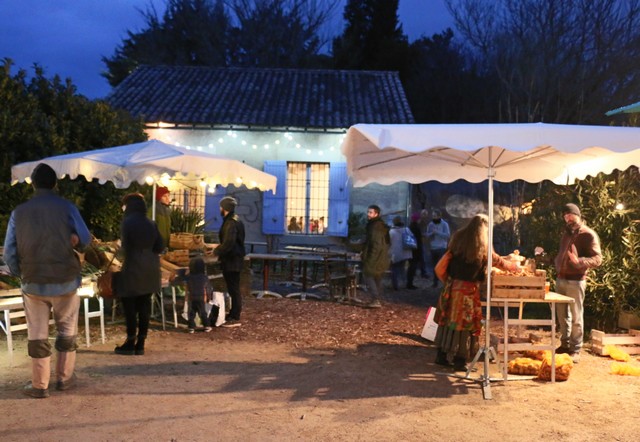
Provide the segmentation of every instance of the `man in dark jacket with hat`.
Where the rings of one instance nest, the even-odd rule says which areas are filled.
[[[219,259],[227,289],[231,299],[231,309],[226,317],[223,327],[236,327],[241,325],[240,320],[242,308],[242,300],[240,290],[240,274],[244,265],[245,247],[244,243],[245,239],[245,229],[243,223],[235,213],[237,202],[235,198],[227,196],[220,200],[220,212],[223,217],[223,222],[219,234],[219,238],[220,244],[214,249],[214,253]]]
[[[49,339],[49,323],[52,309],[56,328],[55,348],[57,352],[56,371],[56,390],[67,390],[75,384],[76,342],[80,299],[75,293],[81,282],[81,264],[74,250],[82,250],[91,242],[91,235],[77,208],[70,202],[57,195],[55,189],[57,182],[56,172],[47,164],[41,163],[34,168],[31,178],[35,193],[31,199],[15,208],[10,215],[4,246],[4,259],[13,274],[20,277],[28,332],[28,352],[32,362],[32,380],[23,390],[26,395],[35,398],[49,398],[51,346]]]
[[[555,259],[555,265],[557,274],[556,285],[556,292],[574,299],[572,304],[557,303],[556,308],[561,334],[561,345],[555,352],[569,354],[575,363],[579,362],[581,349],[583,344],[584,314],[584,302],[586,287],[586,276],[588,269],[600,266],[602,262],[602,257],[599,237],[592,229],[588,228],[582,218],[580,210],[577,205],[570,203],[563,207],[563,218],[565,222],[565,230],[561,238],[558,254]]]

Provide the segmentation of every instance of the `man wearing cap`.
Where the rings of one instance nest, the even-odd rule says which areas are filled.
[[[227,196],[220,200],[220,212],[223,217],[223,222],[219,234],[219,238],[220,244],[214,249],[214,253],[219,259],[227,289],[231,299],[231,308],[222,327],[235,327],[240,326],[240,319],[242,308],[242,300],[240,290],[240,274],[243,268],[245,252],[245,229],[243,223],[235,213],[237,202],[235,198]]]
[[[592,229],[588,228],[582,218],[580,210],[577,205],[570,203],[563,207],[563,217],[565,224],[565,229],[560,241],[559,251],[555,259],[555,265],[557,274],[556,285],[556,292],[572,298],[574,302],[570,304],[562,303],[557,303],[556,308],[561,336],[561,345],[555,352],[569,354],[575,363],[579,362],[581,349],[583,344],[584,314],[584,302],[586,287],[586,276],[588,269],[600,266],[602,262],[602,257],[599,237]]]
[[[170,196],[170,192],[168,188],[160,186],[156,188],[155,198],[156,200],[155,215],[155,219],[152,212],[153,206],[149,207],[148,213],[148,217],[155,220],[164,243],[165,248],[169,247],[170,236],[171,232],[171,211],[170,204],[171,200]]]
[[[21,286],[28,332],[28,352],[32,362],[32,378],[22,391],[32,398],[49,398],[51,346],[49,339],[49,321],[52,309],[56,330],[55,348],[57,353],[55,372],[57,390],[69,390],[75,383],[76,342],[80,299],[75,293],[81,282],[81,265],[74,249],[82,250],[91,242],[91,235],[77,208],[70,202],[57,195],[55,189],[57,182],[56,172],[47,164],[39,163],[30,175],[35,194],[30,200],[17,206],[11,213],[4,243],[4,260],[13,274],[21,278]]]

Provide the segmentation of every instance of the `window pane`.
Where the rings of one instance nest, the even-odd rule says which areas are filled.
[[[323,234],[327,225],[329,188],[329,164],[323,163],[288,163],[287,190],[287,231],[291,234]]]

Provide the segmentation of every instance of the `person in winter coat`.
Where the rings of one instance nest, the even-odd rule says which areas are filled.
[[[448,223],[442,219],[440,210],[434,208],[432,221],[427,225],[427,236],[429,240],[432,265],[435,267],[446,251],[450,237],[450,229]],[[437,277],[434,277],[432,287],[437,287],[438,283]]]
[[[189,272],[184,279],[186,287],[186,297],[189,303],[188,316],[188,333],[195,333],[195,320],[197,314],[204,328],[204,332],[211,332],[212,328],[210,323],[210,319],[206,312],[205,304],[211,296],[213,290],[207,275],[205,261],[200,257],[195,257],[190,260],[189,267]]]
[[[390,253],[392,277],[392,286],[394,290],[398,290],[398,284],[401,279],[405,279],[405,270],[407,261],[412,258],[413,254],[411,249],[405,249],[403,243],[403,234],[406,228],[400,216],[393,217],[393,226],[390,231]]]
[[[22,389],[25,395],[35,398],[49,398],[50,365],[52,351],[49,336],[49,322],[52,309],[56,331],[55,347],[57,356],[55,371],[57,390],[69,390],[75,383],[76,344],[80,299],[75,293],[81,282],[81,264],[73,249],[82,251],[91,242],[91,235],[77,208],[72,203],[56,195],[57,176],[55,171],[45,163],[40,163],[33,170],[31,178],[35,193],[30,200],[17,206],[10,214],[4,245],[4,259],[12,274],[20,277],[28,334],[28,353],[31,359],[32,372],[31,381]]]
[[[587,226],[577,205],[570,203],[563,206],[563,218],[565,222],[565,229],[560,241],[559,252],[555,259],[555,264],[557,273],[556,284],[556,292],[573,298],[574,302],[570,304],[558,303],[556,308],[561,336],[561,345],[555,352],[569,354],[575,364],[580,361],[580,351],[583,345],[584,313],[584,303],[586,288],[586,279],[588,270],[600,266],[602,262],[602,255],[599,237],[596,232]]]
[[[214,253],[218,258],[220,262],[224,278],[231,301],[231,308],[222,327],[237,327],[241,325],[242,299],[240,291],[240,275],[244,265],[245,247],[244,243],[245,239],[245,230],[244,225],[235,212],[237,202],[235,198],[227,196],[220,200],[220,212],[223,217],[223,222],[219,234],[220,244],[214,249]]]
[[[372,299],[368,306],[371,308],[377,308],[381,307],[380,300],[383,294],[383,286],[382,282],[384,274],[389,267],[390,261],[389,254],[390,240],[388,227],[380,216],[380,207],[376,205],[370,205],[367,212],[368,222],[366,228],[366,235],[362,253],[362,270],[365,284]]]
[[[115,348],[115,353],[125,355],[143,355],[145,351],[145,342],[148,330],[151,310],[151,300],[152,294],[160,291],[161,285],[161,276],[159,255],[164,249],[164,244],[156,223],[145,216],[147,209],[143,195],[136,193],[125,195],[123,200],[124,216],[121,225],[121,252],[124,256],[122,268],[116,283],[116,291],[122,303],[125,316],[127,338],[123,344]]]
[[[171,209],[170,205],[171,201],[170,190],[165,187],[159,186],[156,188],[155,197],[156,203],[155,214],[152,213],[153,207],[149,207],[147,214],[150,219],[154,219],[157,225],[164,244],[165,248],[169,247],[171,228]]]
[[[420,217],[420,213],[414,213],[411,217],[411,221],[409,227],[409,229],[417,240],[417,248],[412,250],[412,256],[409,262],[407,273],[407,282],[406,289],[417,289],[418,287],[414,285],[414,281],[417,270],[422,268],[423,262],[423,251],[424,245],[421,236],[422,236],[419,223]]]

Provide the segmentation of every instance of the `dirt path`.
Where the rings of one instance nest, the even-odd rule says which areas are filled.
[[[381,310],[369,310],[316,301],[246,299],[244,326],[237,329],[216,329],[211,333],[186,334],[182,328],[163,331],[155,323],[146,356],[118,356],[112,350],[125,334],[122,324],[108,327],[108,342],[87,348],[82,340],[78,358],[78,388],[65,392],[52,391],[50,399],[33,401],[19,391],[31,374],[24,335],[17,336],[14,366],[9,366],[5,351],[0,352],[0,390],[2,441],[47,440],[261,441],[268,440],[341,441],[377,440],[386,441],[469,441],[473,440],[504,441],[638,441],[640,378],[608,375],[610,360],[585,353],[568,381],[554,384],[532,380],[491,383],[493,401],[484,400],[479,383],[438,374],[442,369],[432,363],[436,352],[430,343],[419,337],[426,306],[413,303],[386,303]],[[428,304],[431,295],[425,291],[422,304]],[[99,337],[92,331],[94,343]]]

